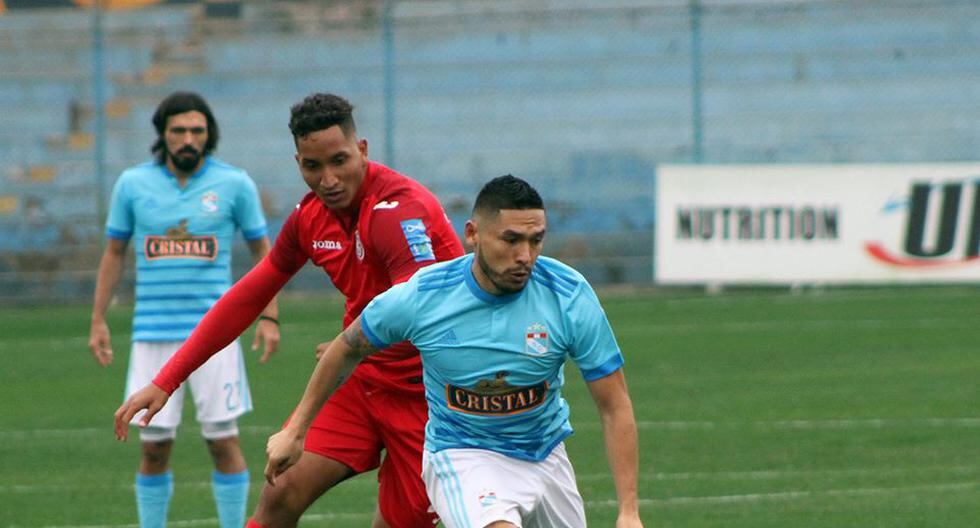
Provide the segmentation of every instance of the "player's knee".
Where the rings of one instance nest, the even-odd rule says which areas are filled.
[[[209,422],[201,423],[201,434],[210,444],[213,441],[236,437],[240,434],[237,424],[237,420],[230,420],[219,422]]]
[[[264,485],[260,495],[255,517],[264,525],[294,525],[305,510],[307,506],[291,488],[286,478],[279,477],[276,486]]]
[[[165,431],[151,431],[151,433],[145,437],[141,436],[142,445],[141,452],[141,472],[149,474],[159,473],[167,469],[169,462],[169,458],[173,442],[171,435],[168,440],[168,434],[173,434]]]

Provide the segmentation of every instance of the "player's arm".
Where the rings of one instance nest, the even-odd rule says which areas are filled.
[[[598,409],[603,430],[607,456],[610,466],[619,503],[619,513],[616,528],[639,527],[643,525],[639,517],[638,502],[638,434],[632,404],[627,389],[623,369],[619,368],[611,374],[589,382],[588,386]]]
[[[261,343],[263,352],[259,360],[260,364],[265,363],[272,354],[276,352],[281,339],[279,323],[279,313],[277,299],[275,295],[262,311],[256,327],[252,348],[253,351],[258,350]],[[264,236],[257,239],[248,241],[249,248],[256,265],[270,252],[271,247],[268,237]]]
[[[305,436],[315,416],[330,396],[350,375],[363,358],[378,350],[368,339],[362,329],[360,316],[339,335],[328,343],[324,343],[326,350],[322,353],[298,406],[283,430],[269,438],[267,445],[268,462],[265,471],[265,476],[270,485],[275,485],[275,479],[298,461],[303,451]]]
[[[139,411],[146,409],[138,425],[145,428],[152,418],[164,405],[173,391],[195,370],[239,336],[254,320],[288,281],[298,268],[289,272],[283,271],[271,262],[271,255],[264,259],[222,296],[207,313],[186,341],[164,366],[150,384],[135,393],[115,412],[114,419],[117,439],[124,441],[128,435],[128,424]]]
[[[112,362],[113,356],[110,333],[105,316],[113,295],[122,275],[128,241],[109,237],[101,258],[97,277],[91,317],[90,337],[88,345],[96,360],[103,366],[107,366]]]

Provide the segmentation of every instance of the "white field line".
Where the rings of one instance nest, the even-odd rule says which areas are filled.
[[[666,430],[670,431],[753,429],[798,430],[872,429],[904,428],[908,429],[943,428],[973,428],[980,427],[980,417],[952,417],[948,418],[914,418],[902,419],[880,418],[811,420],[709,421],[640,421],[636,423],[640,430]],[[0,430],[0,441],[5,442],[24,440],[62,439],[72,437],[104,437],[108,442],[114,438],[111,426],[99,428],[87,427],[55,429],[42,429]],[[276,426],[253,425],[240,427],[242,433],[250,435],[270,435],[279,430]],[[602,425],[594,421],[573,422],[573,429],[598,430]],[[189,435],[196,435],[195,425],[183,430],[177,439]],[[131,435],[131,441],[138,440],[134,431]]]
[[[793,491],[715,496],[685,497],[674,497],[663,499],[655,499],[641,498],[638,502],[642,505],[655,505],[660,506],[683,505],[726,504],[766,501],[799,499],[823,497],[842,497],[894,495],[907,493],[964,491],[976,489],[980,490],[980,481],[959,483],[942,483],[901,487],[855,488],[809,491]],[[610,499],[599,501],[586,501],[586,507],[601,508],[618,507],[618,501]]]
[[[763,470],[703,472],[656,472],[640,473],[639,481],[649,481],[672,482],[706,480],[767,481],[791,478],[796,479],[859,477],[870,477],[874,478],[941,474],[947,476],[980,474],[980,466],[924,466],[903,468],[826,469],[802,470]],[[64,484],[24,484],[0,485],[0,494],[52,494],[78,490],[78,483]],[[132,479],[121,479],[116,482],[100,484],[87,484],[85,489],[107,491],[128,491],[133,489]],[[344,488],[355,486],[359,488],[374,489],[378,486],[375,478],[356,478],[343,483]],[[211,488],[211,482],[203,480],[185,482],[178,480],[175,485],[184,488],[207,490]],[[609,473],[589,473],[575,475],[579,482],[611,480]],[[252,486],[261,487],[264,482],[260,475],[253,475]]]
[[[784,329],[822,331],[846,328],[872,330],[897,327],[930,330],[948,329],[952,328],[965,329],[975,328],[975,321],[968,318],[953,319],[946,317],[930,318],[861,319],[831,319],[740,321],[713,323],[677,323],[665,324],[657,323],[649,324],[641,330],[631,330],[630,333],[639,333],[655,335],[671,334],[676,335],[686,335],[708,331],[739,332],[737,333],[778,331]]]
[[[911,296],[918,298],[927,298],[933,302],[949,299],[975,298],[977,292],[976,288],[946,288],[929,291],[917,291],[903,288],[870,290],[855,290],[814,288],[805,284],[805,289],[795,292],[790,291],[754,293],[739,292],[731,295],[696,295],[672,298],[668,296],[663,297],[662,302],[668,305],[707,304],[711,305],[728,304],[739,304],[745,301],[764,301],[787,304],[846,303],[862,301],[898,299],[906,300]]]
[[[962,491],[976,489],[980,489],[980,481],[966,483],[952,483],[886,488],[865,488],[810,491],[794,491],[715,496],[685,497],[674,497],[663,499],[655,499],[643,498],[639,500],[641,505],[666,507],[675,506],[747,503],[765,501],[780,501],[824,497],[879,496],[909,493]],[[332,520],[348,519],[353,520],[367,519],[373,517],[373,512],[359,512],[361,513],[311,514],[301,517],[305,521]],[[106,524],[104,525],[50,525],[42,528],[138,528],[138,524]],[[167,525],[189,527],[217,524],[217,518],[208,518],[177,521],[170,521]],[[618,508],[617,500],[587,500],[585,504],[586,509],[607,508]]]

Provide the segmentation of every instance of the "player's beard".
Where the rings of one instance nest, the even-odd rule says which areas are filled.
[[[485,277],[491,282],[501,295],[513,294],[522,291],[530,278],[529,274],[526,280],[518,285],[507,281],[505,278],[508,272],[513,271],[524,270],[523,266],[506,270],[502,274],[496,271],[485,261],[480,253],[476,252],[475,258]]]
[[[175,168],[184,173],[188,173],[194,170],[198,165],[203,154],[192,147],[188,146],[183,148],[176,153],[168,152],[168,156]],[[191,154],[186,156],[183,154]]]

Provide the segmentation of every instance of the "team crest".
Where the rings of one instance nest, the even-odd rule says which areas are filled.
[[[355,230],[355,246],[356,256],[358,260],[363,261],[365,252],[364,251],[364,247],[362,243],[361,239],[359,235],[359,230]]]
[[[497,497],[495,491],[483,489],[478,495],[478,499],[482,507],[486,508],[494,505],[497,501]]]
[[[209,213],[213,213],[218,211],[218,202],[219,198],[216,192],[212,191],[208,191],[202,194],[201,200],[202,208],[205,212]]]
[[[535,323],[528,327],[526,331],[525,348],[525,352],[530,355],[543,355],[548,351],[549,345],[549,340],[546,326],[539,323]]]

